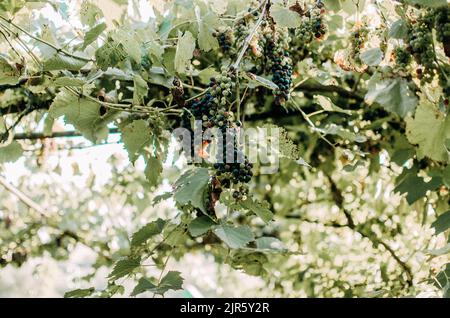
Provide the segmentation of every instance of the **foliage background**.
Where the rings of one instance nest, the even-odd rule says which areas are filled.
[[[391,53],[396,46],[404,44],[405,21],[429,9],[429,1],[325,1],[328,36],[308,46],[309,55],[295,65],[293,104],[274,107],[270,93],[262,110],[257,108],[256,94],[250,96],[243,111],[248,117],[248,125],[261,126],[269,122],[285,128],[307,166],[290,159],[282,160],[280,174],[269,176],[255,175],[250,187],[254,201],[266,201],[275,217],[267,224],[252,213],[236,212],[227,220],[239,226],[249,225],[256,237],[274,237],[282,242],[286,250],[262,250],[230,249],[212,234],[195,238],[185,229],[196,216],[191,207],[186,207],[172,198],[153,204],[156,196],[172,191],[172,186],[188,168],[183,158],[174,157],[169,150],[161,176],[148,175],[146,152],[133,164],[128,158],[135,156],[124,141],[122,124],[128,120],[108,108],[109,121],[83,121],[67,107],[75,100],[64,100],[50,111],[56,121],[50,121],[47,109],[33,109],[16,127],[0,151],[2,189],[0,193],[0,296],[61,296],[73,289],[75,296],[92,295],[104,297],[130,295],[141,277],[160,284],[163,274],[179,271],[184,280],[181,290],[175,277],[169,284],[167,296],[186,297],[210,296],[317,297],[357,297],[448,296],[448,211],[448,152],[444,145],[450,135],[445,97],[445,85],[438,81],[440,71],[448,74],[448,61],[441,43],[434,37],[440,68],[430,82],[422,83],[415,72],[419,66],[414,61],[400,69]],[[163,75],[136,69],[133,61],[144,43],[153,43],[142,52],[153,52],[151,63],[167,66],[181,50],[178,29],[189,31],[199,40],[197,20],[191,21],[194,6],[201,6],[203,14],[237,13],[258,5],[250,1],[39,1],[32,2],[6,0],[0,9],[1,16],[14,16],[14,23],[47,41],[89,59],[97,57],[109,31],[125,44],[125,61],[115,66],[124,73],[111,73],[100,78],[93,87],[78,88],[95,96],[100,88],[122,77],[135,76],[122,89],[132,104],[153,107],[144,95],[168,101],[173,74],[181,77],[184,84],[205,87],[208,79],[228,59],[222,58],[216,45],[197,42],[197,64],[189,57]],[[77,78],[85,82],[91,74],[80,71],[77,60],[55,51],[22,33],[23,44],[13,38],[0,38],[2,61],[15,66],[13,75],[2,69],[1,85],[13,85],[22,77],[27,76],[26,89],[1,89],[0,110],[28,102],[27,90],[39,98],[38,105],[48,105],[62,88],[54,82],[56,78]],[[158,245],[156,252],[134,247],[130,238],[141,227],[159,217],[185,226],[170,243]],[[351,34],[361,23],[368,25],[370,36],[362,51],[368,52],[359,62],[353,59]],[[111,272],[120,260],[131,260],[137,255],[150,255],[149,263],[112,276]],[[44,139],[28,138],[32,132],[45,133],[79,130],[83,136]],[[104,21],[106,29],[98,38],[81,50],[89,31]],[[17,112],[1,112],[2,132],[17,119]],[[4,184],[10,184],[38,204],[32,208],[10,190]],[[229,210],[222,201],[215,209],[220,221]],[[166,128],[157,116],[151,119],[154,130]],[[41,71],[49,75],[44,82],[31,82]],[[44,72],[34,63],[34,54],[44,62]],[[148,90],[136,79],[136,74],[148,82]],[[276,8],[289,8],[281,1],[273,1]],[[263,84],[243,80],[242,87],[256,85]],[[166,6],[173,15],[159,16]],[[139,296],[152,296],[153,286]],[[106,133],[117,126],[122,134]],[[201,59],[213,58],[212,67]],[[170,24],[167,38],[160,36]],[[186,89],[192,97],[200,91]],[[416,9],[409,5],[415,2],[423,6]],[[444,229],[436,236],[437,226]]]

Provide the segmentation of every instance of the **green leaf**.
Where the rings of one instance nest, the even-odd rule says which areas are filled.
[[[146,167],[144,172],[147,179],[147,180],[151,186],[156,186],[158,183],[161,174],[163,170],[162,160],[156,157],[149,155],[144,157],[146,163]]]
[[[365,97],[366,102],[369,104],[376,102],[389,111],[394,112],[404,117],[409,113],[413,113],[417,105],[418,100],[414,93],[409,89],[407,80],[401,78],[387,79],[381,79],[379,74],[375,74],[369,82],[368,92]]]
[[[370,66],[376,66],[380,64],[383,58],[383,53],[380,48],[372,48],[361,53],[360,57],[362,61],[366,64]]]
[[[87,64],[87,62],[79,59],[75,58],[62,54],[55,54],[44,62],[43,69],[44,71],[65,70],[74,71],[78,71],[82,68]]]
[[[255,241],[257,249],[262,250],[269,250],[282,251],[286,251],[287,249],[284,244],[284,243],[279,240],[279,239],[272,237],[263,237],[256,239],[256,241]]]
[[[450,165],[446,165],[448,166],[444,169],[442,176],[444,184],[449,188],[450,188]]]
[[[437,235],[445,231],[450,228],[450,210],[448,211],[447,211],[438,216],[438,217],[435,222],[433,222],[431,226],[435,229],[435,235]]]
[[[155,284],[154,284],[149,280],[145,278],[140,278],[137,285],[135,287],[130,295],[131,296],[135,296],[142,293],[147,291],[151,291],[155,290],[156,286]]]
[[[189,223],[188,228],[189,231],[192,236],[196,237],[204,234],[207,232],[216,224],[210,217],[206,216],[200,216]]]
[[[57,118],[64,115],[65,122],[72,125],[83,134],[84,137],[95,143],[107,137],[108,135],[108,129],[107,124],[112,120],[111,115],[102,117],[100,115],[100,104],[82,97],[77,96],[63,89],[61,92],[57,94],[52,103],[49,110],[50,116]]]
[[[406,21],[402,19],[400,19],[392,23],[388,34],[389,38],[400,39],[405,39],[408,35],[408,27]]]
[[[425,7],[435,8],[443,6],[447,6],[447,0],[406,0],[406,2],[412,4],[416,4]]]
[[[394,192],[407,193],[406,197],[407,201],[410,205],[426,195],[427,191],[432,191],[437,189],[441,185],[442,181],[441,177],[436,177],[432,178],[430,182],[425,182],[423,178],[419,177],[413,172],[408,174],[400,183],[394,190]]]
[[[112,271],[109,275],[108,278],[115,280],[128,275],[133,272],[136,268],[140,266],[140,260],[138,259],[122,259],[124,260],[119,260],[115,265]]]
[[[131,242],[131,246],[138,246],[143,244],[147,242],[147,240],[156,235],[160,234],[163,230],[166,223],[166,221],[165,221],[160,218],[155,221],[149,223],[140,229],[132,235]]]
[[[53,83],[56,86],[72,86],[77,87],[82,86],[87,83],[86,82],[86,81],[82,79],[64,76],[65,77],[60,77],[55,79]]]
[[[130,162],[134,163],[140,155],[144,153],[146,147],[150,145],[153,139],[153,134],[146,120],[140,119],[132,122],[121,129],[122,133],[122,140],[124,144],[125,149],[127,150]]]
[[[85,50],[87,46],[88,46],[95,41],[96,41],[99,36],[105,31],[107,26],[106,25],[105,23],[100,23],[88,31],[87,31],[85,35],[83,44],[81,48],[81,50]]]
[[[173,193],[169,192],[168,192],[161,194],[154,197],[152,203],[154,205],[158,204],[159,203],[172,197]]]
[[[241,201],[241,206],[257,215],[259,217],[266,223],[270,222],[273,218],[273,214],[267,206],[267,203],[265,206],[262,202],[256,201],[250,198],[248,198],[248,199],[242,202]]]
[[[111,35],[112,39],[116,42],[120,44],[130,58],[131,57],[136,63],[140,64],[142,58],[141,53],[141,46],[139,42],[136,38],[136,35],[134,31],[129,29],[120,29]]]
[[[207,52],[218,47],[218,40],[212,35],[215,30],[215,27],[217,27],[219,19],[215,13],[211,12],[208,13],[202,17],[200,15],[200,11],[198,6],[196,6],[195,11],[197,19],[198,29],[198,34],[197,39],[199,47],[203,51]]]
[[[406,135],[408,140],[411,144],[418,145],[417,154],[419,158],[427,157],[437,161],[447,161],[449,157],[445,143],[446,139],[450,138],[450,116],[446,116],[432,103],[423,98],[415,114],[414,118],[406,118]]]
[[[91,288],[83,289],[78,289],[67,292],[64,294],[64,298],[83,298],[92,295],[95,290],[92,286]]]
[[[95,24],[97,20],[103,17],[103,13],[102,12],[98,7],[87,0],[84,0],[81,5],[80,12],[80,21],[85,25],[87,25],[91,27]]]
[[[95,53],[96,63],[102,70],[106,71],[110,67],[114,67],[127,58],[127,52],[122,44],[115,41],[111,38],[108,38],[104,45],[97,49]]]
[[[8,145],[2,148],[0,144],[0,163],[10,162],[14,162],[20,158],[22,156],[23,152],[22,146],[16,141],[13,141]]]
[[[319,95],[314,95],[313,98],[315,103],[316,103],[322,107],[325,111],[332,112],[339,112],[349,115],[353,114],[351,110],[343,109],[333,103],[330,98],[325,96]]]
[[[275,83],[268,79],[261,76],[259,76],[249,72],[245,72],[247,73],[243,73],[245,78],[249,80],[249,88],[254,88],[258,86],[263,86],[272,90],[275,90],[279,88]]]
[[[7,84],[12,85],[17,83],[20,75],[16,69],[0,54],[0,85],[4,85]]]
[[[294,11],[290,10],[287,8],[280,6],[273,5],[270,10],[270,13],[276,24],[280,27],[295,28],[300,26],[302,22],[300,15]]]
[[[133,100],[133,104],[138,105],[143,105],[144,103],[144,98],[147,96],[148,92],[148,85],[146,81],[139,75],[135,75],[134,78],[134,85]]]
[[[242,248],[246,246],[249,242],[254,241],[254,236],[251,230],[248,226],[240,226],[222,225],[215,228],[213,232],[225,243],[231,248]]]
[[[175,70],[179,73],[185,73],[190,64],[190,60],[192,59],[195,46],[195,40],[192,34],[188,30],[181,36],[180,32],[178,36],[178,41],[175,55],[174,64]]]
[[[342,6],[341,4],[341,0],[323,0],[323,4],[324,3],[327,10],[330,10],[337,11],[341,10]]]
[[[180,272],[176,271],[170,271],[161,279],[160,283],[157,288],[154,292],[158,294],[163,294],[169,290],[177,290],[182,289],[183,279]]]
[[[174,199],[178,204],[184,205],[190,203],[193,207],[201,209],[206,214],[206,208],[204,202],[204,194],[207,188],[210,178],[209,174],[208,169],[204,168],[195,168],[187,171],[175,182]]]

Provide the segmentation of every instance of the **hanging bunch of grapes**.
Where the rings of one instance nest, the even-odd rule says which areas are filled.
[[[437,40],[440,41],[443,45],[444,50],[447,57],[450,57],[450,6],[441,6],[443,7],[436,8],[432,15],[434,18],[434,24],[436,31]]]
[[[265,67],[268,73],[272,75],[272,81],[279,87],[274,91],[275,97],[274,103],[278,105],[282,104],[289,99],[289,93],[292,83],[292,63],[289,52],[290,38],[288,32],[284,30],[278,30],[274,32],[271,27],[267,27],[263,30],[264,40],[264,52],[267,59]]]
[[[408,39],[408,46],[407,50],[412,54],[416,62],[423,67],[417,69],[417,77],[424,83],[431,82],[434,76],[436,67],[435,60],[435,54],[433,48],[433,39],[432,35],[431,30],[426,22],[421,20],[419,20],[410,24],[409,28]]]
[[[253,174],[251,170],[253,166],[244,155],[242,148],[236,137],[236,132],[241,123],[237,120],[235,120],[233,112],[229,110],[230,101],[233,97],[232,91],[235,87],[236,77],[236,72],[232,66],[229,70],[222,68],[221,74],[210,79],[208,92],[200,98],[192,100],[187,106],[187,110],[183,115],[182,126],[191,130],[190,117],[193,116],[195,120],[201,120],[203,133],[207,128],[217,128],[215,131],[218,142],[216,158],[213,168],[216,170],[211,186],[215,197],[218,197],[224,188],[234,187],[233,197],[238,200],[245,200],[248,189],[247,183],[251,180]],[[207,150],[211,140],[204,140],[199,149],[194,149],[201,158],[208,159],[209,155]]]
[[[407,49],[401,46],[397,46],[394,50],[393,52],[393,56],[395,60],[395,64],[398,68],[400,70],[405,70],[408,66],[410,63],[412,59],[411,55],[407,50]]]
[[[300,9],[296,10],[302,15],[302,24],[297,28],[289,30],[292,39],[291,44],[292,50],[292,57],[295,62],[303,60],[309,54],[310,48],[310,44],[314,42],[314,40],[323,38],[327,32],[327,26],[324,19],[325,8],[323,3],[319,1],[314,4],[314,6],[306,10]]]

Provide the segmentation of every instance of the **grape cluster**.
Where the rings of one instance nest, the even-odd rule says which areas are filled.
[[[359,26],[353,30],[350,36],[351,45],[350,54],[350,55],[355,63],[359,65],[363,64],[360,57],[361,50],[364,48],[366,41],[367,43],[369,33],[369,29],[364,25],[361,26]]]
[[[233,32],[231,28],[227,28],[215,32],[214,31],[213,36],[217,38],[219,45],[221,49],[224,54],[229,54],[234,53],[234,50],[233,45],[235,41],[234,40],[234,36]]]
[[[328,30],[324,20],[324,15],[325,11],[324,6],[322,2],[317,2],[317,4],[311,9],[306,12],[302,18],[302,22],[298,28],[290,30],[292,41],[290,46],[296,48],[293,51],[293,58],[295,61],[299,61],[305,58],[308,54],[309,49],[309,45],[316,39],[320,39],[324,37]]]
[[[395,61],[397,66],[402,69],[404,69],[408,66],[411,61],[411,54],[404,48],[399,46],[394,49],[394,51]]]
[[[216,171],[214,179],[218,181],[222,187],[230,187],[232,184],[238,187],[233,193],[233,198],[240,200],[245,199],[245,196],[248,192],[248,188],[245,184],[249,182],[253,175],[251,170],[253,166],[248,160],[243,153],[235,138],[229,138],[229,129],[233,130],[240,126],[240,122],[234,120],[234,113],[228,110],[228,99],[232,94],[232,90],[235,86],[235,81],[236,73],[232,67],[229,71],[222,69],[222,73],[218,76],[210,79],[209,88],[206,94],[199,98],[192,100],[187,106],[188,111],[183,114],[182,119],[182,127],[190,129],[190,124],[189,115],[192,114],[196,120],[202,120],[202,130],[214,127],[219,128],[218,133],[222,135],[222,143],[218,143],[217,161],[213,166]],[[230,163],[226,154],[232,150],[233,159]]]
[[[274,32],[267,28],[264,33],[265,43],[265,52],[268,60],[266,67],[269,68],[272,75],[272,81],[279,87],[274,91],[275,99],[274,101],[276,105],[280,105],[289,99],[289,93],[292,82],[292,63],[288,51],[290,39],[287,33]]]
[[[415,23],[410,25],[410,29],[408,41],[409,44],[407,49],[413,56],[417,63],[423,66],[423,70],[418,68],[417,76],[424,82],[430,82],[434,75],[434,70],[436,69],[435,58],[433,47],[433,39],[431,31],[426,23],[422,21],[418,21]]]
[[[240,199],[245,200],[244,196],[248,193],[248,188],[246,185],[251,179],[253,175],[252,168],[253,168],[253,164],[249,162],[238,145],[233,141],[225,143],[226,147],[221,147],[224,145],[219,145],[219,152],[222,152],[224,158],[223,162],[218,162],[214,164],[214,169],[216,169],[216,177],[224,187],[230,187],[231,183],[235,185],[239,185],[239,187],[233,191],[233,198],[240,200]],[[233,158],[232,162],[228,162],[227,157],[227,153],[231,148],[233,152]],[[240,157],[244,160],[239,160]]]
[[[225,130],[233,117],[233,113],[231,111],[227,111],[226,107],[227,103],[227,97],[231,95],[231,89],[235,87],[235,84],[232,80],[232,78],[227,76],[226,71],[217,77],[211,78],[208,91],[202,98],[194,99],[190,107],[191,112],[197,120],[202,120],[202,124],[204,128],[218,127]]]
[[[435,9],[433,13],[434,17],[434,23],[436,31],[437,38],[444,46],[444,50],[447,56],[450,57],[450,10],[449,6],[443,6]]]

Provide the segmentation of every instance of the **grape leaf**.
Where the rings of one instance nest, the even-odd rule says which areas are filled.
[[[241,201],[241,206],[257,215],[259,217],[266,223],[270,222],[273,218],[273,214],[268,207],[263,204],[262,202],[256,201],[250,198],[248,198],[248,199],[242,202]]]
[[[82,86],[87,83],[86,82],[86,81],[82,79],[64,76],[65,77],[60,77],[55,79],[53,83],[56,86]]]
[[[210,12],[203,16],[200,15],[200,10],[198,6],[196,6],[195,11],[198,27],[198,35],[197,39],[199,47],[203,51],[207,52],[219,46],[218,41],[213,35],[214,30],[218,25],[219,20],[217,16],[211,12]]]
[[[166,221],[165,221],[160,218],[155,221],[149,223],[144,226],[132,235],[131,242],[131,246],[138,246],[143,244],[147,242],[147,240],[154,236],[159,234],[162,233],[164,227],[166,223]]]
[[[83,298],[92,295],[92,294],[95,290],[92,286],[91,288],[83,289],[78,289],[67,292],[64,294],[64,298]]]
[[[435,229],[435,234],[437,235],[445,231],[450,228],[450,210],[444,213],[440,214],[437,219],[433,222],[431,226]]]
[[[140,120],[136,120],[121,128],[122,134],[122,139],[124,146],[128,153],[129,159],[133,164],[141,154],[145,152],[145,147],[149,146],[153,139],[153,134],[148,124],[145,120],[141,119]]]
[[[360,57],[362,61],[366,64],[370,66],[376,66],[380,64],[383,58],[383,53],[380,48],[372,48],[361,53]]]
[[[135,287],[130,295],[131,296],[135,296],[144,292],[149,291],[153,291],[156,287],[156,285],[152,283],[149,279],[145,278],[140,278],[137,285]]]
[[[417,154],[419,158],[428,157],[437,161],[447,161],[449,157],[445,144],[446,139],[450,138],[450,116],[446,116],[430,102],[423,98],[415,114],[415,118],[406,118],[406,134],[407,138],[411,144],[418,145]]]
[[[242,248],[246,246],[250,242],[255,240],[254,236],[251,230],[248,226],[240,226],[222,225],[217,227],[213,230],[214,234],[218,237],[231,248]]]
[[[108,135],[108,129],[107,124],[111,121],[113,116],[100,116],[100,104],[94,101],[72,94],[65,90],[58,93],[50,107],[49,112],[50,116],[57,118],[64,115],[65,122],[72,125],[83,134],[84,137],[95,143],[107,137]]]
[[[0,163],[11,162],[13,162],[17,160],[22,156],[23,152],[22,146],[16,141],[13,141],[8,145],[4,147],[0,147]]]
[[[281,6],[275,5],[270,8],[270,13],[276,24],[281,27],[294,28],[295,28],[300,26],[302,21],[300,15],[294,11],[288,9],[288,8]]]
[[[144,155],[144,159],[146,163],[146,167],[144,172],[147,179],[147,180],[151,186],[155,186],[157,185],[162,172],[163,171],[162,160],[150,154]]]
[[[130,29],[121,29],[113,33],[112,33],[111,37],[115,42],[120,44],[129,57],[131,57],[138,65],[141,61],[142,56],[141,55],[141,47],[137,39],[134,31]]]
[[[103,17],[103,14],[101,10],[95,5],[89,1],[88,0],[84,0],[81,5],[80,12],[80,21],[85,25],[87,25],[91,27],[95,24],[97,20]]]
[[[189,231],[191,235],[195,237],[198,236],[202,235],[209,231],[215,224],[215,223],[210,217],[206,216],[200,216],[189,223],[188,228]]]
[[[19,79],[19,75],[20,75],[14,67],[1,55],[0,56],[0,85],[11,84],[11,85],[17,83]]]
[[[438,177],[433,177],[429,182],[425,182],[423,178],[418,176],[413,172],[408,174],[397,186],[394,190],[394,192],[398,192],[402,194],[407,192],[406,200],[410,205],[426,195],[427,191],[432,191],[439,187],[442,183],[442,178]]]
[[[91,44],[95,41],[96,41],[99,36],[106,30],[106,24],[104,23],[100,23],[88,31],[87,31],[85,35],[83,44],[81,48],[81,50],[85,50],[87,46]]]
[[[122,277],[126,276],[131,273],[138,267],[140,266],[140,260],[138,259],[122,259],[117,262],[114,267],[112,271],[109,275],[108,278],[110,278],[114,280],[116,280]]]
[[[375,74],[370,80],[367,94],[365,95],[365,99],[368,104],[376,102],[389,111],[394,112],[404,117],[409,113],[413,113],[418,103],[418,99],[409,88],[406,80],[401,78],[387,79],[381,79],[379,74]]]
[[[134,85],[133,100],[133,104],[138,105],[143,105],[144,103],[144,99],[147,95],[148,91],[148,85],[146,81],[139,75],[135,75],[134,78]]]
[[[437,7],[446,6],[447,4],[447,0],[407,0],[405,1],[411,4],[416,4],[425,7],[435,8]]]
[[[204,194],[207,188],[210,178],[209,174],[208,169],[204,168],[195,168],[187,171],[175,182],[174,200],[180,204],[183,205],[190,203],[194,207],[199,209],[206,213],[206,209],[204,201]]]
[[[161,279],[160,284],[156,285],[146,278],[141,278],[138,283],[135,287],[130,296],[135,296],[144,292],[150,291],[156,294],[162,295],[166,293],[167,291],[172,290],[177,290],[182,289],[183,279],[180,272],[176,271],[170,271]]]
[[[78,71],[84,67],[87,63],[87,62],[79,59],[64,55],[65,54],[55,54],[44,62],[43,68],[45,72],[46,71],[63,70]]]
[[[181,33],[179,33],[177,46],[174,60],[174,64],[175,70],[179,73],[185,73],[189,65],[192,58],[195,47],[195,40],[192,34],[187,30],[181,37]]]
[[[407,37],[408,35],[408,28],[407,23],[402,19],[400,19],[394,22],[393,22],[389,30],[388,36],[391,38],[398,39],[403,39]]]

